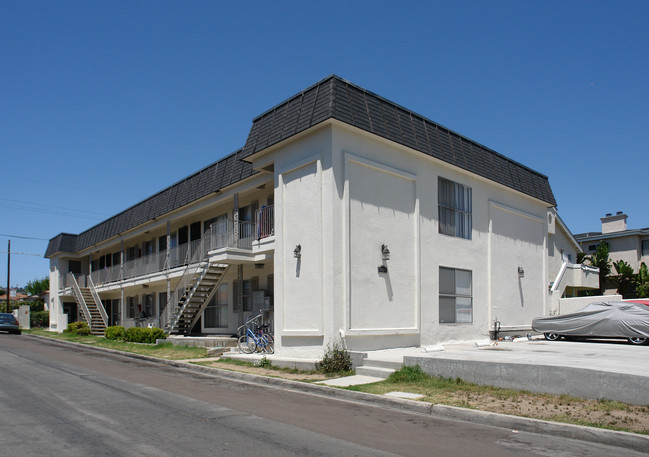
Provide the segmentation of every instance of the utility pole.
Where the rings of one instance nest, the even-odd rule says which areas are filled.
[[[8,241],[8,259],[7,280],[7,289],[6,294],[7,298],[6,305],[7,309],[6,312],[9,313],[10,311],[10,293],[11,289],[10,284],[10,258],[11,254],[10,247],[10,238]]]

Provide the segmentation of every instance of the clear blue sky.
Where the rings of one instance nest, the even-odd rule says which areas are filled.
[[[2,159],[0,202],[0,251],[5,251],[10,234],[12,251],[42,256],[12,255],[11,284],[23,286],[28,280],[47,276],[49,262],[42,257],[48,241],[17,237],[49,239],[61,232],[79,233],[244,145],[252,118],[333,72],[549,176],[560,213],[573,233],[600,230],[600,218],[607,212],[626,211],[630,228],[648,227],[649,99],[649,1],[421,1],[218,2],[214,1],[4,1],[0,2],[0,151]],[[0,284],[6,284],[7,255],[0,253]]]

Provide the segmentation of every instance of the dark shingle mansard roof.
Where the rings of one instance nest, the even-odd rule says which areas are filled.
[[[66,252],[75,253],[139,225],[156,218],[253,175],[252,165],[241,160],[242,149],[214,163],[122,212],[78,235],[63,233],[58,235],[50,240],[44,257],[49,257],[58,252]]]
[[[245,158],[328,119],[332,118],[375,134],[449,163],[555,206],[556,202],[547,177],[471,140],[457,134],[417,114],[336,76],[333,74],[254,119],[252,127],[241,155]]]

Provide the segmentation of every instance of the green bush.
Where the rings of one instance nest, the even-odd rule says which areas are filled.
[[[145,338],[144,333],[145,329],[138,327],[131,327],[126,330],[126,341],[131,342],[139,343],[143,343]]]
[[[127,342],[144,343],[155,343],[157,339],[162,339],[167,337],[163,329],[157,328],[145,328],[133,327],[126,330],[125,338]]]
[[[30,327],[49,327],[49,311],[30,311]]]
[[[115,326],[110,326],[106,328],[104,334],[107,339],[114,340],[126,340],[126,329],[122,326],[117,325]]]
[[[153,328],[147,329],[149,332],[149,337],[150,343],[154,343],[159,339],[166,339],[167,335],[164,330],[160,328],[155,327]]]
[[[352,370],[352,364],[351,357],[348,351],[344,348],[340,342],[328,343],[324,356],[319,365],[319,370],[325,373],[347,372]]]
[[[63,332],[84,336],[90,334],[90,328],[86,322],[82,321],[75,322],[69,323],[65,331]]]

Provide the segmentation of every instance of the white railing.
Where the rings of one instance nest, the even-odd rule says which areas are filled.
[[[75,297],[77,302],[79,303],[87,323],[91,327],[92,319],[91,315],[84,298],[81,292],[77,279],[73,273],[68,273],[68,281],[72,290],[72,292]],[[85,279],[85,275],[83,278]]]
[[[207,270],[208,265],[204,260],[211,246],[211,233],[207,232],[203,238],[192,242],[187,253],[192,255],[187,257],[185,264],[186,266],[182,276],[174,289],[168,298],[165,309],[164,324],[165,330],[171,333],[177,325],[180,318],[186,307],[200,283],[198,276],[202,277]]]
[[[267,207],[263,207],[257,212],[256,217],[256,236],[258,240],[264,238],[274,235],[274,206],[269,206]]]
[[[128,260],[122,265],[118,264],[91,272],[90,278],[94,284],[101,285],[128,279],[144,275],[188,265],[197,252],[204,249],[211,250],[225,248],[235,248],[251,250],[254,241],[274,235],[274,206],[260,208],[255,215],[255,222],[239,221],[235,227],[235,221],[228,219],[219,221],[213,224],[204,234],[203,238],[169,248],[169,260],[167,264],[167,252],[164,251]],[[62,289],[72,286],[67,275],[61,278]],[[79,282],[83,282],[82,288],[86,286],[85,275],[76,275]]]
[[[94,284],[91,277],[88,277],[88,287],[95,302],[95,304],[99,312],[103,322],[107,328],[109,322],[108,317],[102,302],[97,292],[96,292]]]

